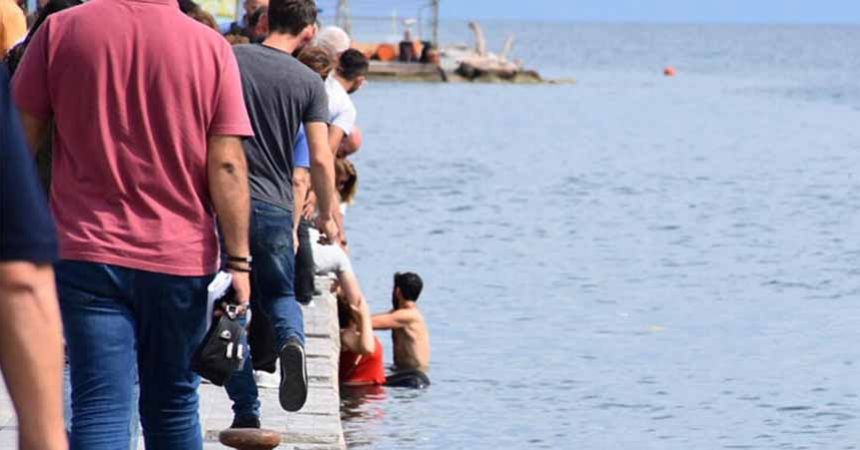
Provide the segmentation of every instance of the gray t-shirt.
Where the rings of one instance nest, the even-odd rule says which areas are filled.
[[[241,74],[244,98],[255,136],[245,140],[244,144],[248,165],[252,199],[263,201],[291,210],[293,206],[292,177],[294,166],[293,151],[301,123],[328,122],[328,101],[323,81],[321,77],[288,53],[259,44],[237,45],[234,50]]]

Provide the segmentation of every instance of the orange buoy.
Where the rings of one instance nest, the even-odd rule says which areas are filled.
[[[664,75],[668,77],[672,77],[676,75],[677,73],[677,71],[674,67],[670,66],[669,66],[664,69]]]
[[[376,56],[380,61],[384,61],[386,62],[390,61],[394,61],[398,56],[396,48],[390,44],[380,44],[376,50]]]

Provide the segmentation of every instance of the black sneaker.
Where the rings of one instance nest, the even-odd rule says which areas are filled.
[[[305,355],[303,346],[297,338],[290,338],[281,350],[279,355],[280,361],[280,375],[281,379],[279,389],[279,400],[283,409],[290,412],[295,412],[300,410],[304,405],[307,399],[308,388],[307,383],[307,373]]]
[[[235,416],[233,422],[230,427],[232,429],[260,429],[261,427],[260,418],[253,416],[249,416],[243,417]]]

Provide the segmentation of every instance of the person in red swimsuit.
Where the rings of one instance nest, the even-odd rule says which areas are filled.
[[[338,308],[340,322],[341,342],[341,349],[339,371],[340,384],[347,386],[383,385],[386,380],[384,365],[383,348],[381,342],[373,335],[372,321],[369,308],[364,298],[360,296],[357,304],[348,302],[345,296],[339,295]]]

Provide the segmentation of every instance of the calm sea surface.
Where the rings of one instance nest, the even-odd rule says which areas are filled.
[[[350,448],[407,449],[787,449],[860,449],[860,26],[697,26],[486,23],[491,47],[498,48],[508,32],[518,35],[517,56],[550,76],[578,78],[575,86],[434,85],[373,83],[355,96],[367,143],[357,158],[361,191],[347,218],[356,269],[375,312],[390,306],[391,277],[396,270],[414,270],[423,275],[427,286],[420,302],[432,328],[432,388],[419,392],[396,390],[344,401],[345,427]],[[449,24],[443,36],[450,42],[469,40],[464,24]],[[672,64],[680,76],[663,78],[662,67]],[[381,333],[388,363],[391,359],[389,335]]]

